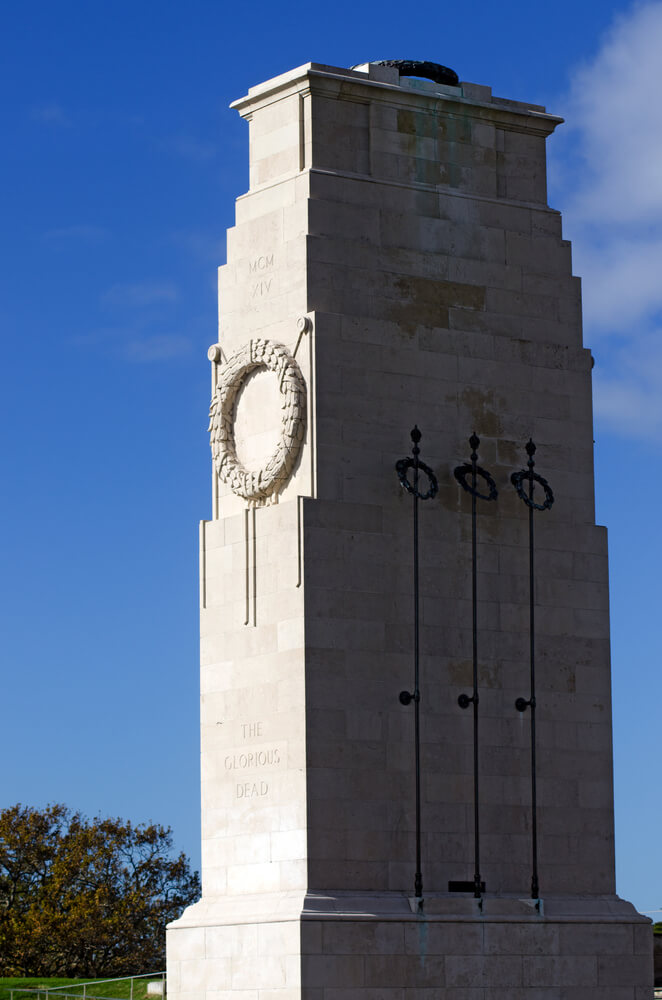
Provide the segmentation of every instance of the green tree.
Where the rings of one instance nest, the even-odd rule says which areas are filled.
[[[17,804],[0,812],[0,976],[29,976],[110,977],[162,969],[165,962],[165,926],[201,894],[199,877],[183,853],[173,857],[171,829],[156,825],[134,825],[120,819],[95,817],[92,821],[58,803],[39,810]]]

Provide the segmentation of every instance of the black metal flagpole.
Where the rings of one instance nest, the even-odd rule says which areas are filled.
[[[464,464],[455,468],[454,476],[463,488],[470,493],[472,500],[472,630],[473,652],[473,691],[471,697],[463,692],[458,698],[458,703],[463,710],[473,703],[473,766],[474,788],[474,874],[473,885],[475,898],[480,898],[484,889],[480,869],[480,820],[479,797],[479,729],[478,652],[477,603],[477,551],[476,502],[478,498],[488,501],[496,500],[498,493],[495,482],[489,474],[477,464],[477,450],[480,440],[474,432],[469,440],[472,451],[470,457],[470,464]],[[477,484],[479,476],[485,481],[489,489],[489,493],[481,493],[478,489]],[[466,476],[471,474],[471,485],[467,485]]]
[[[434,497],[439,489],[435,475],[429,467],[419,459],[421,434],[417,426],[410,432],[413,443],[412,458],[401,459],[396,464],[396,470],[401,484],[413,497],[413,536],[414,630],[414,692],[404,691],[400,692],[399,699],[404,706],[414,702],[415,784],[416,866],[414,885],[415,896],[421,899],[423,892],[421,853],[421,789],[420,766],[420,697],[419,646],[419,571],[418,548],[418,501]],[[429,487],[425,493],[421,493],[419,487],[419,474],[422,470],[429,479]],[[413,483],[409,482],[408,473],[409,469],[413,469]]]
[[[528,468],[511,475],[511,481],[519,496],[528,507],[529,523],[529,582],[530,696],[528,700],[522,697],[516,698],[515,707],[520,713],[530,708],[531,778],[532,822],[532,866],[531,897],[539,900],[537,820],[536,753],[536,707],[535,664],[535,588],[534,565],[534,510],[542,511],[550,509],[554,501],[553,492],[547,481],[534,471],[536,445],[530,438],[525,448],[529,457]],[[544,489],[545,499],[541,505],[534,501],[535,482]],[[528,494],[524,487],[524,482],[528,482]]]

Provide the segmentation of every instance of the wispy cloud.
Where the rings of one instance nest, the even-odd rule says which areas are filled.
[[[165,281],[143,281],[134,283],[118,283],[113,285],[102,294],[102,302],[107,305],[119,307],[138,308],[166,302],[175,302],[179,296],[178,288],[173,282]]]
[[[184,134],[178,134],[163,140],[162,145],[164,149],[194,163],[205,163],[210,161],[217,155],[217,147],[214,143]]]
[[[108,288],[101,297],[102,303],[106,308],[103,312],[110,322],[91,327],[73,335],[70,339],[71,345],[132,363],[164,363],[187,356],[191,353],[195,344],[207,343],[200,335],[200,328],[206,330],[207,317],[190,316],[190,311],[185,311],[185,319],[180,319],[181,305],[173,306],[180,298],[179,288],[170,281],[150,280],[132,283],[117,283]]]
[[[165,362],[188,355],[191,351],[193,346],[191,337],[184,334],[157,332],[144,327],[139,322],[130,325],[98,327],[69,337],[69,343],[79,348],[90,350],[134,363],[150,363]]]
[[[574,243],[575,270],[583,277],[583,300],[587,326],[594,340],[611,335],[636,335],[636,329],[642,324],[646,329],[646,324],[662,307],[662,231],[658,234],[624,232],[614,223],[601,225],[598,232],[578,225]]]
[[[91,243],[103,241],[108,235],[108,230],[103,227],[85,224],[78,224],[64,227],[51,229],[46,231],[42,234],[42,239],[48,242],[62,244],[77,242],[89,242]]]
[[[62,106],[55,102],[48,102],[33,106],[30,110],[30,117],[34,120],[45,124],[63,127],[70,127],[72,123],[71,119]]]
[[[169,242],[187,254],[196,258],[205,263],[211,263],[218,266],[225,262],[226,254],[225,238],[219,235],[218,227],[207,230],[176,230],[171,232],[168,237]]]
[[[662,329],[656,329],[628,338],[620,345],[612,344],[609,349],[610,363],[596,366],[594,377],[595,401],[595,414],[598,421],[626,435],[648,439],[653,436],[659,439],[662,434],[662,406],[660,400],[662,373]]]
[[[192,346],[190,340],[179,334],[162,334],[131,338],[123,347],[123,353],[127,360],[135,362],[153,362],[170,360],[190,353]]]
[[[597,420],[621,433],[640,434],[662,426],[662,250],[662,106],[656,97],[662,90],[662,2],[658,0],[635,6],[614,22],[594,58],[577,72],[563,111],[567,121],[568,138],[558,144],[566,162],[557,159],[553,169],[563,193],[566,228],[573,243],[574,270],[583,277],[586,342],[596,347],[595,391]]]
[[[127,336],[127,331],[125,327],[121,326],[100,326],[73,333],[68,337],[68,343],[78,347],[85,348],[114,344],[120,341]]]

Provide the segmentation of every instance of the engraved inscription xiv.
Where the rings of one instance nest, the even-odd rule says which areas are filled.
[[[267,280],[261,281],[254,285],[252,291],[252,297],[268,295],[270,291],[273,279],[269,279]]]

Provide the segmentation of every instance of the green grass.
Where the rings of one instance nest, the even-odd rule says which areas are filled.
[[[98,981],[87,979],[78,979],[35,977],[21,978],[13,977],[11,978],[0,978],[0,1000],[10,1000],[10,990],[21,989],[35,991],[31,993],[22,993],[15,995],[14,1000],[37,1000],[37,990],[46,988],[70,986],[70,989],[57,990],[52,996],[53,1000],[60,994],[68,994],[72,993],[82,997],[83,993],[82,985],[87,984],[86,993],[92,996],[114,998],[118,1000],[128,1000],[131,995],[130,979],[124,979],[113,982],[100,982],[96,985],[91,986]],[[146,1000],[146,984],[151,979],[147,978],[133,981],[133,1000]],[[160,977],[154,976],[155,980]]]
[[[9,977],[5,978],[0,978],[0,1000],[9,1000],[11,989],[39,987],[63,986],[69,984],[77,984],[82,982],[82,980],[74,979],[34,977],[30,978]]]

